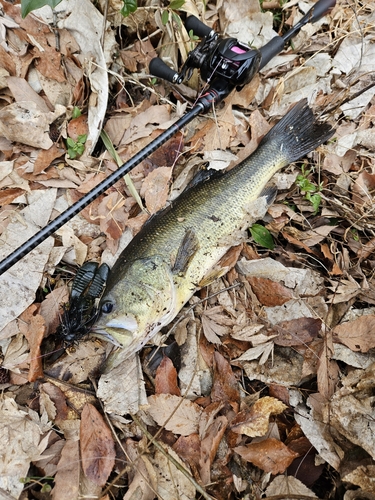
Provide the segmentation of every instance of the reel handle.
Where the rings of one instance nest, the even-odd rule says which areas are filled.
[[[193,15],[191,15],[186,19],[185,26],[186,30],[189,32],[192,30],[194,34],[200,38],[208,37],[208,36],[216,34],[215,33],[215,31],[210,28],[210,27],[206,25]]]
[[[178,83],[178,84],[182,82],[182,77],[180,77],[178,73],[172,69],[158,57],[154,57],[151,61],[149,65],[149,72],[156,77],[163,79],[172,83]]]

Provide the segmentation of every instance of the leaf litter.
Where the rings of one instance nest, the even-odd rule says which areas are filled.
[[[1,488],[12,498],[41,498],[42,494],[61,499],[82,496],[124,498],[252,498],[273,497],[349,498],[374,495],[374,461],[373,396],[375,279],[374,274],[374,127],[375,123],[374,6],[368,3],[338,1],[336,7],[317,23],[305,26],[287,49],[272,60],[249,85],[229,96],[215,112],[196,119],[132,171],[129,176],[148,213],[141,210],[123,179],[0,278],[1,416]],[[144,2],[133,15],[123,19],[116,3],[109,2],[105,25],[102,3],[63,1],[52,11],[47,6],[21,19],[20,6],[1,1],[0,56],[0,207],[1,259],[12,251],[118,167],[98,139],[103,124],[122,161],[126,161],[180,117],[200,86],[196,77],[180,87],[149,80],[148,63],[158,52],[177,67],[178,49],[184,58],[190,49],[173,18],[189,11],[224,33],[259,47],[298,21],[314,3],[294,1],[261,10],[256,2],[207,2],[186,1],[179,12],[170,5],[167,25],[162,22],[164,6]],[[271,125],[302,97],[307,97],[316,114],[329,118],[336,128],[334,139],[274,178],[279,190],[274,204],[259,222],[270,234],[274,247],[264,248],[250,236],[222,260],[225,275],[200,290],[182,310],[174,325],[165,328],[142,353],[124,363],[112,364],[111,347],[89,336],[45,364],[44,353],[60,349],[54,335],[68,297],[68,288],[78,266],[87,260],[112,262],[149,216],[165,206],[186,187],[202,164],[218,170],[252,152]],[[69,159],[67,141],[88,134],[83,155]],[[307,195],[306,187],[314,194],[314,206]],[[83,114],[73,119],[75,107]]]

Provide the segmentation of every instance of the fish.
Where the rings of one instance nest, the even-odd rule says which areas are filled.
[[[334,130],[328,123],[318,122],[306,100],[302,99],[264,136],[255,152],[222,175],[217,175],[197,183],[183,192],[167,207],[150,218],[119,256],[111,270],[99,307],[100,311],[99,317],[92,330],[96,335],[103,336],[123,350],[121,360],[125,360],[137,352],[158,332],[175,318],[181,309],[197,290],[224,273],[217,265],[230,247],[245,239],[250,222],[255,222],[253,213],[256,201],[263,196],[267,203],[274,200],[274,189],[266,187],[275,173],[290,163],[297,161],[332,137]]]

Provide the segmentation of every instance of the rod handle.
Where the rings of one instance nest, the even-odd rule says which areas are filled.
[[[185,26],[186,30],[189,32],[192,30],[194,34],[200,38],[203,38],[211,34],[211,32],[215,32],[210,27],[206,25],[193,15],[191,15],[186,19]]]
[[[179,83],[179,74],[171,68],[159,58],[155,56],[151,61],[149,65],[149,72],[154,76],[163,79],[172,83]]]

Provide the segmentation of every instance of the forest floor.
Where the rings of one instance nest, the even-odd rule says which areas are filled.
[[[0,277],[0,383],[0,497],[29,499],[122,498],[126,500],[179,499],[375,499],[375,421],[374,398],[375,360],[375,2],[338,0],[336,6],[317,23],[308,23],[289,45],[244,87],[234,91],[212,111],[199,116],[102,195]],[[112,151],[116,150],[121,162],[127,161],[189,110],[204,86],[197,71],[180,86],[150,76],[148,64],[157,55],[177,70],[197,41],[183,28],[186,15],[194,14],[219,33],[258,48],[296,24],[315,2],[294,0],[287,3],[232,0],[201,2],[193,0],[147,1],[126,18],[119,11],[133,2],[64,0],[53,11],[47,6],[22,18],[19,5],[0,0],[0,260],[4,258],[118,168]],[[146,220],[181,194],[200,168],[221,170],[248,156],[267,132],[295,103],[305,98],[320,121],[329,121],[336,134],[325,144],[273,177],[279,193],[267,213],[250,228],[246,241],[231,248],[221,262],[227,274],[197,291],[170,326],[164,327],[140,353],[113,367],[107,359],[114,346],[89,334],[81,336],[65,321],[64,327],[76,340],[64,350],[59,327],[64,310],[69,319],[70,289],[78,268],[87,261],[112,264]]]

